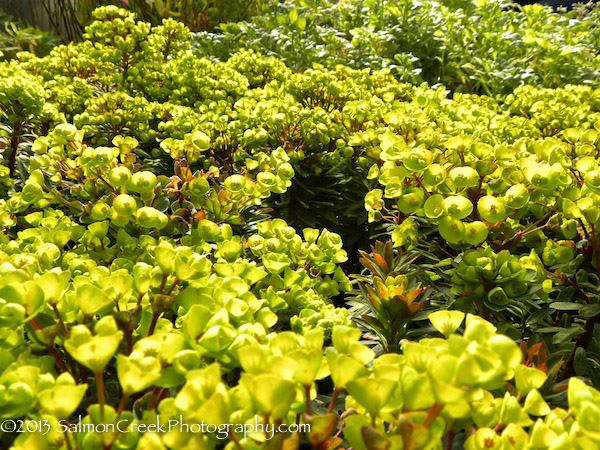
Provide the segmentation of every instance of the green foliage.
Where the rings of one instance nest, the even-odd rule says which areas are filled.
[[[427,303],[427,293],[430,288],[422,288],[405,274],[410,271],[413,278],[415,274],[411,269],[411,265],[420,255],[409,253],[404,255],[401,251],[395,257],[391,240],[384,245],[378,241],[371,256],[362,250],[360,263],[370,272],[370,276],[359,278],[360,293],[355,300],[357,305],[351,310],[356,321],[374,333],[384,344],[384,352],[398,352],[401,340],[406,337],[407,325],[416,319]]]
[[[158,24],[165,18],[177,19],[194,31],[212,29],[222,22],[237,21],[243,20],[264,9],[268,8],[268,1],[262,0],[252,0],[248,1],[234,0],[227,1],[219,0],[171,0],[150,2],[143,0],[130,0],[126,2],[110,2],[121,7],[126,7],[142,19],[153,24]],[[94,0],[79,0],[79,20],[85,20],[88,13],[105,2]]]
[[[0,58],[5,59],[10,59],[15,56],[17,52],[26,51],[42,56],[48,53],[52,47],[58,44],[59,39],[51,33],[43,31],[36,27],[27,25],[20,21],[14,21],[12,17],[0,10],[0,22],[2,29],[0,32]]]
[[[172,19],[153,26],[114,6],[97,9],[82,42],[56,47],[44,58],[20,52],[16,61],[4,62],[0,89],[5,165],[0,173],[0,414],[2,418],[49,422],[51,433],[4,433],[1,444],[18,449],[43,448],[256,448],[380,449],[498,448],[583,449],[598,447],[599,328],[600,222],[600,90],[586,85],[525,86],[497,99],[398,82],[391,69],[369,70],[317,65],[298,73],[277,59],[247,49],[220,63],[198,57],[190,50],[190,30]],[[190,433],[177,426],[169,432],[59,432],[61,421],[78,422],[129,425],[133,427],[182,420],[184,424],[311,425],[311,430],[243,433],[230,428],[224,442],[217,433]],[[291,12],[283,22],[307,30],[302,17]],[[493,14],[497,5],[474,5]],[[367,254],[369,240],[379,239]]]
[[[320,62],[333,69],[338,63],[358,69],[366,68],[373,69],[389,68],[401,81],[439,83],[454,91],[482,93],[489,95],[505,94],[522,85],[539,85],[547,87],[559,87],[567,83],[598,84],[598,51],[600,43],[596,17],[598,7],[589,12],[556,13],[551,8],[540,5],[519,6],[508,1],[445,0],[438,2],[428,1],[415,3],[411,1],[367,0],[336,1],[288,1],[245,22],[222,24],[219,32],[195,34],[194,47],[199,54],[209,54],[225,60],[240,49],[253,49],[281,59],[291,68],[305,70]]]

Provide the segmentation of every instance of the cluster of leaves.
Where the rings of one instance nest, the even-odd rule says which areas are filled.
[[[245,22],[222,24],[220,32],[197,33],[194,37],[194,48],[200,54],[226,59],[239,50],[249,48],[277,57],[294,69],[303,70],[321,62],[331,68],[340,63],[358,69],[366,68],[375,69],[390,68],[401,81],[439,83],[454,91],[480,93],[489,95],[504,94],[521,85],[538,85],[556,88],[567,83],[597,84],[599,70],[598,55],[600,40],[596,8],[589,12],[555,12],[550,7],[539,5],[519,6],[508,1],[464,0],[450,0],[415,2],[408,0],[361,0],[343,1],[320,0],[287,2]]]
[[[10,59],[17,53],[24,50],[41,56],[47,54],[54,46],[58,44],[59,40],[56,36],[49,32],[45,32],[39,28],[25,24],[21,21],[16,21],[9,15],[0,10],[0,26],[3,28],[0,31],[0,59]]]
[[[181,420],[186,424],[311,425],[307,433],[227,430],[226,448],[295,448],[307,444],[322,450],[348,446],[360,449],[504,448],[583,449],[599,447],[599,394],[600,252],[600,89],[575,84],[556,89],[526,86],[498,99],[400,83],[389,69],[375,71],[317,65],[298,74],[277,59],[247,49],[220,63],[192,54],[189,29],[171,19],[153,27],[120,8],[98,8],[82,42],[57,47],[45,58],[26,53],[1,65],[6,75],[0,82],[4,164],[0,173],[0,418],[51,423],[51,433],[3,434],[2,443],[18,449],[43,448],[214,448],[222,444],[215,433],[192,433],[179,426],[167,433],[140,432],[138,425]],[[80,428],[64,434],[60,426],[80,418],[83,424],[132,423],[132,433]],[[387,240],[355,255],[360,236]],[[367,269],[353,283],[346,274],[356,270],[356,258]]]

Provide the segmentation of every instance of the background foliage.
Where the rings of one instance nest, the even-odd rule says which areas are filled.
[[[598,84],[600,33],[598,26],[598,8],[590,5],[591,11],[583,7],[567,13],[556,13],[551,8],[540,5],[521,6],[505,1],[444,0],[423,2],[376,0],[318,1],[284,2],[268,12],[244,22],[222,24],[220,33],[199,33],[194,38],[194,46],[199,54],[226,59],[241,48],[249,48],[277,57],[294,69],[303,70],[317,62],[333,69],[337,63],[356,68],[389,68],[401,81],[439,83],[454,91],[492,95],[505,94],[524,84],[558,88],[567,83]]]
[[[59,39],[51,33],[43,31],[37,28],[23,24],[20,20],[16,21],[9,15],[0,10],[0,22],[2,29],[0,32],[0,46],[2,53],[2,58],[7,59],[13,57],[17,53],[21,51],[27,51],[39,55],[44,55],[48,53],[52,47],[59,43]]]

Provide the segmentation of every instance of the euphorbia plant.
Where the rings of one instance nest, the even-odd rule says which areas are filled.
[[[45,116],[49,116],[48,111],[44,111],[45,99],[44,89],[37,77],[13,68],[9,76],[4,78],[0,86],[0,110],[3,120],[5,135],[4,150],[3,155],[11,177],[16,167],[17,155],[24,136],[28,129],[37,130],[39,122],[44,121]],[[53,119],[57,118],[58,114]]]
[[[468,447],[592,448],[597,445],[595,390],[573,376],[587,377],[597,387],[598,261],[600,106],[597,89],[580,85],[555,89],[521,88],[508,97],[488,98],[399,83],[389,70],[372,71],[316,66],[299,74],[255,52],[241,52],[223,64],[190,54],[189,31],[172,19],[154,28],[121,9],[100,8],[83,42],[56,47],[45,59],[21,53],[13,63],[3,63],[13,106],[22,99],[16,86],[40,84],[25,128],[41,135],[24,140],[20,178],[4,176],[0,213],[0,413],[4,419],[47,420],[53,432],[2,436],[2,444],[23,448],[292,448],[308,444],[316,448],[409,448]],[[125,423],[129,432],[76,428],[80,425]],[[353,287],[346,273],[359,271],[358,262],[366,269],[357,279],[352,299],[345,296]],[[375,243],[370,254],[355,251],[376,235],[387,244]],[[218,433],[185,429],[205,422],[221,429]],[[166,431],[149,426],[170,421],[182,425]],[[247,433],[227,424],[255,427]],[[295,433],[285,426],[311,425]]]

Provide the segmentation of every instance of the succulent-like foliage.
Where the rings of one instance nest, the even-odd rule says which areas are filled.
[[[317,64],[298,72],[275,57],[244,49],[221,63],[192,53],[189,29],[171,18],[153,27],[125,9],[109,6],[97,9],[82,41],[56,47],[44,58],[21,52],[14,61],[1,63],[0,102],[4,163],[0,177],[0,418],[49,425],[49,431],[3,433],[2,447],[53,449],[317,448],[393,449],[488,448],[586,449],[600,447],[599,424],[600,223],[600,90],[590,85],[564,85],[547,74],[579,82],[595,63],[574,51],[569,57],[590,64],[565,74],[549,62],[555,54],[540,36],[558,28],[570,43],[572,29],[585,30],[589,22],[567,23],[538,6],[507,14],[511,21],[542,18],[540,34],[525,34],[526,39],[548,50],[529,85],[492,98],[397,81],[401,65],[370,70]],[[365,2],[370,25],[411,14],[402,3]],[[478,12],[483,25],[502,4],[453,2],[438,9],[446,21],[465,20],[454,6],[464,4]],[[520,84],[486,72],[477,74],[478,90],[499,93]],[[311,23],[291,10],[279,21],[301,35]],[[440,77],[456,90],[467,82],[454,70]],[[484,47],[498,48],[491,32],[478,35]],[[355,45],[369,38],[368,29],[355,28]],[[415,5],[415,14],[434,15],[429,5]],[[116,431],[82,426],[122,424]],[[188,430],[207,423],[219,432]],[[166,432],[150,425],[178,423]],[[353,2],[341,2],[336,8],[343,14]],[[467,72],[484,63],[474,58]],[[311,426],[293,433],[293,424]],[[582,33],[582,46],[594,38]]]

